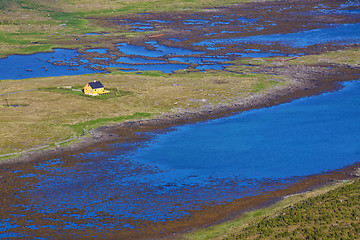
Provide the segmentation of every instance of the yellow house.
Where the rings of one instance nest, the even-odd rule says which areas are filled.
[[[110,91],[104,89],[104,88],[103,84],[99,81],[93,81],[95,82],[90,82],[85,85],[83,89],[83,92],[88,95],[92,95],[95,96],[110,93]]]

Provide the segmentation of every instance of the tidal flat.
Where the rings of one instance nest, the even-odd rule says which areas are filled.
[[[16,72],[3,70],[0,93],[4,100],[0,119],[5,129],[1,133],[1,189],[3,193],[0,224],[4,227],[0,236],[12,238],[111,238],[122,239],[176,237],[181,233],[211,225],[233,218],[245,211],[274,203],[285,196],[341,180],[355,177],[354,172],[357,168],[356,126],[350,127],[356,120],[356,82],[348,83],[359,78],[358,4],[347,1],[296,1],[292,2],[263,2],[231,5],[174,12],[149,12],[125,14],[120,11],[82,17],[92,24],[87,33],[56,37],[45,40],[55,48],[56,58],[33,55],[16,55],[1,59],[3,68],[9,59],[22,58],[25,65],[18,68]],[[338,106],[330,117],[320,117],[324,105],[316,109],[316,104],[306,105],[281,115],[266,116],[260,115],[237,126],[230,124],[230,133],[216,128],[202,131],[186,130],[198,126],[217,125],[225,119],[248,118],[260,112],[277,111],[290,104],[331,96],[337,99],[353,90],[352,99],[336,101],[330,107]],[[59,88],[78,88],[94,79],[99,80],[108,88],[127,93],[106,99],[96,99],[45,90]],[[80,19],[72,20],[58,29],[71,28]],[[300,143],[301,137],[308,137],[315,142],[304,141],[305,147]],[[292,122],[299,113],[303,120]],[[309,135],[299,128],[308,126]],[[307,115],[321,118],[306,120]],[[261,127],[250,127],[261,122]],[[188,132],[196,134],[187,137]],[[335,126],[346,127],[339,130]],[[348,144],[339,145],[336,141]],[[73,50],[64,50],[72,46]],[[350,128],[354,130],[344,134]]]

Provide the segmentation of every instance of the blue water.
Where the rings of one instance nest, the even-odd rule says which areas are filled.
[[[152,23],[150,22],[161,23],[173,23],[173,21],[159,20],[150,20],[146,21],[149,22]]]
[[[110,60],[110,58],[106,57],[101,58],[103,57],[95,57],[92,59],[97,60],[106,60],[106,61]]]
[[[133,26],[131,30],[129,31],[139,32],[143,32],[150,31],[154,29],[154,27],[150,26]]]
[[[121,52],[128,55],[135,55],[147,57],[161,57],[166,55],[168,53],[164,53],[160,51],[153,50],[149,50],[142,46],[130,45],[126,43],[120,43],[118,48],[120,52]]]
[[[241,57],[256,58],[268,57],[279,56],[296,56],[294,55],[290,54],[281,54],[274,51],[265,52],[261,52],[253,51],[257,49],[255,49],[247,50],[250,52],[235,52],[225,54],[228,55],[232,56],[233,55]],[[296,55],[301,55],[302,54],[298,54]],[[210,47],[209,49],[211,49]]]
[[[120,52],[124,53],[125,54],[142,56],[147,57],[163,57],[167,55],[187,55],[200,54],[204,54],[207,52],[199,52],[186,49],[179,48],[169,47],[163,45],[159,45],[156,41],[145,42],[148,44],[156,48],[154,49],[156,50],[149,50],[142,46],[130,45],[126,43],[120,43],[118,48]]]
[[[0,237],[17,236],[19,227],[24,233],[28,228],[33,231],[44,228],[51,228],[59,231],[86,230],[94,229],[98,232],[117,231],[125,228],[136,229],[142,220],[157,222],[173,220],[187,216],[194,210],[200,210],[203,206],[228,202],[247,196],[251,196],[290,186],[303,177],[338,169],[360,161],[360,81],[346,82],[340,91],[297,100],[277,106],[244,112],[233,116],[191,125],[180,126],[164,134],[149,133],[150,139],[145,141],[113,144],[109,145],[105,151],[99,149],[71,156],[66,159],[52,159],[23,168],[20,164],[1,174],[11,174],[12,182],[21,182],[24,186],[3,209],[11,209],[9,217],[0,220]],[[39,220],[34,220],[33,216],[41,216]],[[35,222],[23,222],[30,219]]]
[[[155,47],[157,52],[158,51],[165,53],[161,56],[168,55],[185,55],[202,54],[206,54],[206,52],[192,51],[194,50],[184,49],[180,48],[170,47],[163,45],[158,44],[156,41],[147,41],[149,42],[144,42],[151,45]]]
[[[119,63],[121,64],[108,64],[107,67],[115,67],[123,69],[125,69],[121,71],[127,71],[131,72],[138,71],[161,71],[165,73],[172,73],[178,70],[183,69],[185,69],[189,66],[185,64],[173,64],[169,63],[159,64],[151,64],[137,65],[127,64],[123,64]]]
[[[80,65],[74,58],[79,56],[76,50],[66,49],[54,49],[54,53],[40,53],[29,55],[13,55],[6,58],[0,59],[0,80],[9,79],[22,79],[36,77],[63,76],[64,75],[74,75],[89,74],[98,72],[85,67],[87,65]],[[68,64],[73,64],[73,66],[66,65],[60,66],[52,64],[58,61],[62,61]]]
[[[230,66],[231,64],[213,64],[209,65],[200,65],[195,68],[202,71],[209,70],[224,70],[226,66]]]
[[[209,47],[213,47],[219,44],[249,43],[258,43],[268,45],[275,43],[279,43],[286,46],[302,48],[313,45],[318,44],[332,43],[345,44],[358,43],[360,40],[360,23],[356,23],[354,24],[350,24],[334,25],[328,28],[322,28],[305,31],[296,32],[296,33],[281,34],[259,35],[252,36],[248,37],[237,38],[221,39],[217,39],[205,40],[199,43],[194,43],[195,46],[202,45]]]
[[[117,60],[117,62],[133,64],[137,64],[154,63],[165,63],[164,61],[160,60],[147,59],[138,57],[119,57]]]
[[[86,52],[90,52],[99,53],[106,54],[108,50],[104,48],[97,48],[95,49],[90,49],[86,50]]]
[[[175,57],[169,58],[169,60],[174,61],[176,61],[186,63],[201,64],[205,64],[209,63],[212,64],[226,62],[230,61],[228,59],[224,59],[205,56],[206,57]],[[224,66],[224,64],[221,64],[221,66]]]
[[[305,54],[302,48],[330,43],[336,45],[360,43],[360,23],[344,24],[329,24],[328,27],[283,34],[255,35],[261,30],[271,25],[276,25],[275,21],[265,20],[266,25],[258,25],[259,18],[250,19],[230,14],[228,16],[222,15],[205,18],[201,16],[194,15],[195,19],[186,19],[181,22],[188,26],[189,31],[193,30],[193,25],[203,28],[217,25],[219,26],[232,24],[237,27],[232,31],[226,28],[213,33],[204,33],[198,41],[191,44],[197,46],[205,46],[204,50],[198,51],[182,48],[162,45],[155,41],[149,41],[145,42],[150,48],[123,43],[117,45],[118,52],[126,55],[118,58],[116,62],[110,64],[110,58],[116,55],[109,53],[110,49],[103,48],[94,48],[85,50],[90,54],[86,56],[79,54],[76,50],[64,49],[54,49],[54,53],[41,53],[30,55],[15,55],[0,59],[0,80],[9,79],[23,79],[28,78],[86,74],[100,72],[105,72],[109,68],[117,68],[121,71],[133,72],[138,71],[161,71],[165,73],[171,73],[192,67],[204,72],[209,69],[220,70],[224,69],[230,61],[240,58],[256,58],[280,56],[300,56]],[[313,14],[321,16],[329,11],[346,16],[359,14],[359,10],[346,10],[348,6],[358,6],[358,1],[344,4],[338,9],[334,9],[324,6],[313,7]],[[120,24],[131,25],[133,31],[149,31],[157,24],[168,24],[168,21],[153,19],[145,22],[134,22],[128,21]],[[245,31],[252,31],[253,35],[248,37],[224,38],[223,34],[236,33],[241,34]],[[293,54],[280,51],[277,44],[293,48]],[[169,39],[175,42],[192,41],[189,39],[176,37]],[[261,47],[251,48],[245,44],[259,44],[265,46],[265,50],[260,51]],[[224,50],[223,56],[214,56],[216,50]],[[308,14],[291,10],[295,14]],[[215,35],[217,39],[205,39]],[[99,33],[89,33],[86,35],[95,35]],[[94,68],[103,69],[103,71],[95,70]],[[283,9],[280,11],[289,11],[289,9]],[[101,55],[92,57],[95,53]],[[59,66],[55,63],[65,64]],[[324,23],[318,25],[323,27]],[[227,45],[232,45],[231,49]]]
[[[299,100],[278,106],[250,111],[228,118],[220,119],[199,124],[180,127],[176,131],[159,136],[148,147],[140,149],[133,157],[139,161],[146,163],[154,163],[166,169],[180,169],[192,172],[191,174],[223,177],[240,176],[252,178],[279,178],[310,175],[344,167],[360,160],[360,82],[348,82],[340,92],[323,94],[323,95]]]

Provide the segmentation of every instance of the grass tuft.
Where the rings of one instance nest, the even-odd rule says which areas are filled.
[[[64,126],[68,126],[72,128],[77,135],[84,135],[90,130],[97,127],[111,123],[117,123],[122,122],[126,120],[139,119],[147,118],[153,115],[150,113],[134,113],[136,114],[125,116],[116,117],[108,118],[101,118],[75,124],[67,124]]]
[[[120,97],[127,95],[133,94],[129,91],[125,91],[118,89],[107,89],[109,88],[105,89],[110,91],[110,93],[108,94],[101,95],[95,96],[87,95],[82,92],[82,86],[77,86],[69,88],[54,87],[40,88],[39,90],[43,91],[61,93],[76,96],[84,97],[92,99],[98,99],[103,100]]]
[[[355,239],[360,233],[359,229],[360,223],[358,219],[360,212],[358,207],[360,196],[360,180],[353,182],[341,182],[314,190],[306,193],[292,195],[277,203],[269,207],[244,213],[240,218],[183,235],[178,239],[197,240],[202,240],[209,239],[213,240],[266,239],[341,239],[341,235],[346,239]]]
[[[287,208],[275,217],[267,217],[256,223],[250,225],[238,233],[226,238],[230,240],[245,239],[336,239],[358,239],[360,232],[360,222],[359,220],[360,210],[359,206],[360,194],[359,190],[360,186],[360,181],[357,180],[352,183],[348,184],[325,193],[308,199],[297,204]]]

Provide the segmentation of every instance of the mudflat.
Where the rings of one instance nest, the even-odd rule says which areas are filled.
[[[250,42],[226,42],[219,40],[220,34],[222,39],[244,38],[253,36],[295,33],[299,31],[309,31],[321,25],[323,29],[331,24],[354,24],[358,22],[358,15],[338,13],[339,1],[291,1],[287,2],[264,2],[235,5],[204,10],[196,13],[153,13],[139,15],[91,18],[100,25],[115,29],[126,25],[131,32],[135,25],[142,30],[140,23],[147,22],[146,27],[156,30],[157,34],[151,33],[130,38],[117,39],[113,36],[99,35],[99,39],[110,56],[109,63],[115,63],[117,58],[135,55],[117,51],[117,46],[124,43],[140,47],[150,51],[156,48],[147,42],[154,37],[159,45],[207,53],[211,56],[230,56],[232,65],[222,70],[212,70],[205,73],[193,69],[204,63],[189,63],[187,70],[165,75],[151,76],[119,73],[120,69],[103,69],[114,73],[109,75],[99,75],[112,89],[120,88],[135,94],[126,96],[128,103],[135,102],[141,106],[120,106],[113,100],[97,101],[85,98],[79,104],[94,103],[95,107],[90,110],[82,108],[76,120],[71,112],[78,105],[69,105],[76,97],[58,94],[52,95],[43,91],[27,92],[34,99],[42,99],[41,95],[59,100],[67,99],[70,109],[63,105],[70,113],[63,116],[65,120],[54,125],[61,132],[66,128],[68,138],[73,136],[72,128],[67,125],[98,119],[98,114],[85,115],[90,111],[101,109],[104,104],[118,111],[106,112],[108,119],[116,117],[119,112],[135,118],[122,123],[100,124],[105,126],[92,125],[84,130],[91,132],[85,136],[80,136],[76,143],[62,147],[55,147],[45,150],[28,152],[17,158],[8,158],[2,161],[1,178],[3,182],[0,189],[3,194],[1,215],[2,219],[9,219],[11,211],[17,212],[20,206],[31,205],[32,199],[24,195],[21,199],[16,197],[19,190],[26,189],[27,185],[36,186],[39,180],[29,177],[27,183],[13,175],[15,170],[31,168],[36,164],[52,159],[72,160],[73,156],[86,152],[91,152],[95,149],[106,153],[111,143],[130,148],[147,141],[151,132],[165,132],[176,126],[214,119],[257,108],[269,107],[301,98],[339,89],[339,82],[357,79],[360,73],[358,44],[353,42],[339,43],[332,41],[285,46],[280,43],[265,44]],[[106,220],[116,225],[120,221],[137,228],[126,228],[108,227],[115,230],[97,232],[96,228],[90,228],[67,230],[62,224],[68,220],[69,213],[87,216],[83,209],[71,209],[61,215],[24,208],[20,212],[27,213],[19,217],[18,224],[28,226],[26,215],[31,215],[32,221],[46,226],[46,218],[51,220],[52,227],[45,227],[40,230],[33,228],[12,228],[13,233],[37,236],[57,236],[65,239],[73,236],[91,236],[122,239],[160,238],[206,226],[236,217],[243,211],[271,204],[285,196],[339,180],[353,177],[354,166],[325,174],[307,177],[284,189],[270,192],[264,195],[243,198],[226,204],[216,204],[189,211],[189,215],[175,220],[162,222],[142,221],[125,217],[120,219],[99,211],[95,219]],[[90,80],[92,76],[84,76],[77,80],[72,77],[63,77],[48,79],[22,80],[14,85],[12,80],[0,83],[5,87],[4,93],[17,90],[15,86],[20,86],[27,81],[32,81],[35,88],[69,84],[74,85],[86,80]],[[279,55],[253,58],[244,58],[236,54],[240,48],[243,54],[255,54],[259,52],[271,54],[276,50]],[[179,59],[171,59],[167,56],[148,57],[144,56],[145,60],[161,60],[172,64],[179,63]],[[79,49],[89,61],[104,56],[99,53]],[[46,114],[40,121],[57,121],[62,112],[53,108],[51,113],[56,115],[52,120]],[[155,114],[145,119],[135,119],[137,111]],[[241,25],[230,24],[232,19],[242,19],[248,29],[243,29]],[[79,217],[77,224],[86,226],[86,218]],[[189,105],[186,92],[193,92],[190,96],[194,105]],[[210,26],[215,15],[219,20],[217,26]],[[165,100],[160,98],[166,89],[170,92]],[[78,40],[80,44],[87,44],[89,40],[85,38]],[[202,83],[195,87],[196,78],[203,78]],[[256,24],[246,24],[250,19],[258,19]],[[322,8],[321,14],[312,14],[315,9]],[[343,11],[351,11],[355,7],[347,6]],[[243,95],[235,95],[236,91],[242,90]],[[56,44],[68,44],[64,39]],[[192,80],[187,82],[187,76],[194,76]],[[245,79],[240,84],[235,79]],[[16,94],[12,101],[19,101]],[[149,86],[157,88],[149,92]],[[64,136],[59,136],[56,140],[63,140]],[[178,92],[172,97],[174,89]],[[5,108],[12,111],[17,108]],[[82,235],[85,229],[88,235]],[[198,54],[190,54],[191,58]],[[20,111],[26,111],[27,106]],[[44,99],[42,104],[47,105]]]

